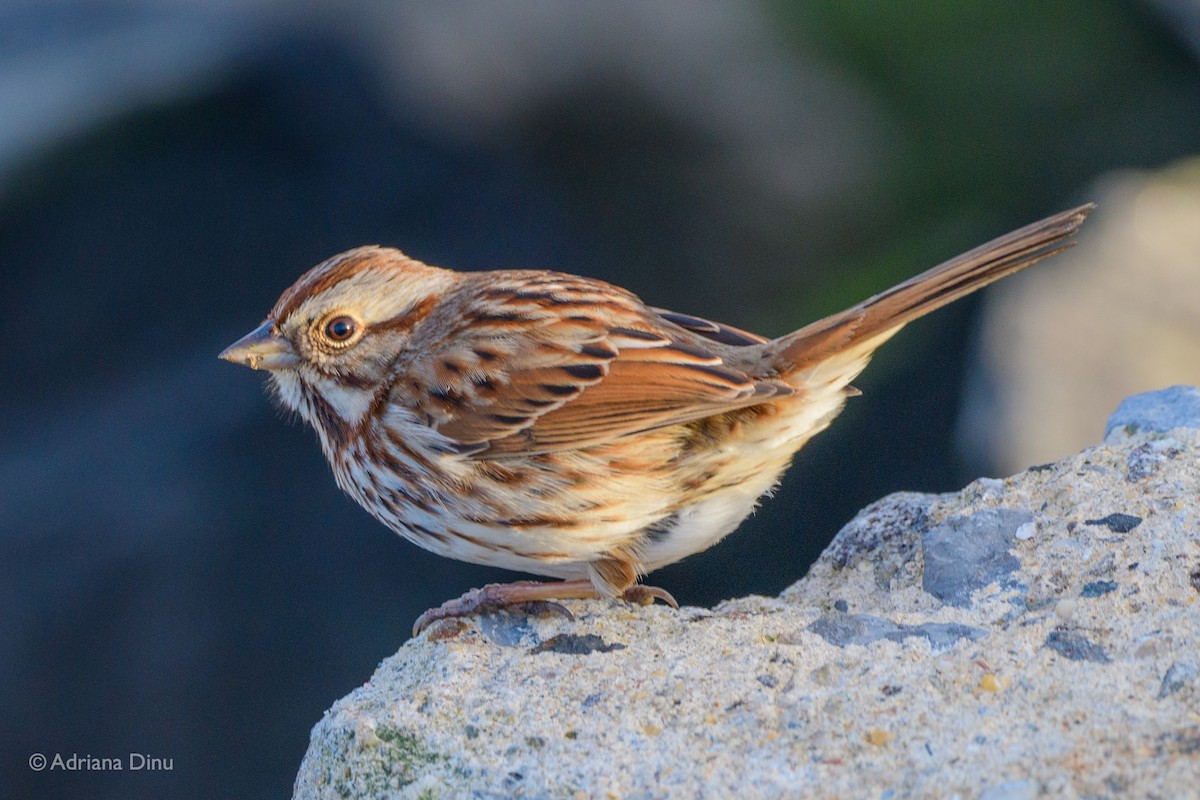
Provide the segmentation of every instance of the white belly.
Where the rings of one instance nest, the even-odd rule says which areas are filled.
[[[759,497],[773,487],[777,476],[771,475],[767,481],[750,486],[746,483],[726,489],[703,500],[686,507],[676,514],[671,523],[660,528],[642,549],[645,570],[648,572],[678,561],[690,555],[707,549],[735,530],[746,517],[756,508]]]
[[[807,386],[807,396],[791,408],[789,414],[748,429],[744,438],[726,445],[721,455],[729,459],[730,466],[719,473],[714,482],[719,484],[693,503],[684,507],[667,523],[657,527],[641,550],[646,573],[709,548],[733,531],[754,511],[761,497],[772,491],[796,452],[814,435],[827,427],[844,405],[846,396],[843,388],[850,378],[835,371],[833,382],[816,382]]]

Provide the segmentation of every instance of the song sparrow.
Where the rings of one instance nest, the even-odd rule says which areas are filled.
[[[496,584],[422,614],[413,634],[434,619],[471,612],[481,605],[592,597],[674,601],[664,590],[636,585],[640,576],[713,545],[737,527],[778,480],[796,451],[837,416],[873,351],[909,321],[1063,249],[1093,206],[1087,205],[1043,220],[992,241],[837,314],[772,340],[730,326],[646,305],[630,292],[598,280],[537,270],[461,273],[427,266],[393,249],[371,246],[346,251],[314,267],[283,293],[263,324],[220,354],[221,359],[268,371],[278,400],[315,428],[339,486],[384,524],[420,547],[452,558],[565,579],[561,582]]]

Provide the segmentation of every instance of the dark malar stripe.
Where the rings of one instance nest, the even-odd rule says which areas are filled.
[[[355,431],[333,408],[323,396],[306,382],[301,380],[300,385],[304,400],[312,411],[316,422],[332,441],[341,449],[347,448],[353,440]]]
[[[321,374],[333,382],[343,387],[359,390],[366,390],[371,388],[376,384],[374,380],[366,376],[362,376],[349,373],[322,372]]]

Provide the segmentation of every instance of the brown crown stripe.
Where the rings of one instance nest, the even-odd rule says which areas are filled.
[[[306,300],[361,271],[364,267],[377,253],[376,249],[368,247],[355,249],[338,255],[324,262],[303,282],[294,286],[282,296],[269,316],[278,322],[287,318]]]

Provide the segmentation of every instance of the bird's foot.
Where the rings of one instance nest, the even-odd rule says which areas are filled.
[[[507,584],[490,584],[467,592],[459,598],[447,601],[437,608],[429,609],[418,617],[413,626],[414,637],[435,621],[488,613],[504,609],[518,610],[529,614],[558,613],[570,620],[575,619],[567,608],[553,600],[566,599],[558,595],[544,594],[544,588],[554,585],[535,582],[515,582]]]
[[[413,637],[417,636],[427,627],[438,620],[470,616],[505,609],[513,609],[530,614],[557,613],[569,620],[575,619],[570,611],[557,600],[571,599],[594,599],[600,596],[589,579],[569,580],[571,581],[543,582],[526,581],[503,584],[490,584],[468,592],[420,615],[413,625]],[[640,605],[650,605],[657,599],[677,609],[679,605],[667,591],[658,587],[636,584],[623,592],[622,599]]]

